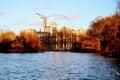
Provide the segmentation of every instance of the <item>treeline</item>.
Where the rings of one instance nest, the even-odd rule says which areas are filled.
[[[103,18],[102,17],[98,17],[95,21],[94,20],[91,24],[87,32],[83,30],[74,30],[64,27],[61,30],[54,33],[52,35],[48,34],[47,35],[46,37],[45,34],[42,38],[38,37],[38,33],[34,30],[27,30],[21,31],[19,35],[16,35],[14,32],[10,31],[5,32],[1,33],[0,34],[0,52],[9,53],[25,53],[29,52],[30,53],[37,52],[41,52],[46,51],[46,50],[50,48],[50,50],[68,50],[76,52],[99,52],[105,54],[105,55],[110,54],[120,54],[120,14],[117,14]],[[46,48],[47,46],[47,49]]]
[[[116,54],[120,53],[120,14],[117,14],[103,18],[101,17],[98,18],[94,21],[92,23],[87,31],[87,34],[83,36],[79,36],[81,37],[81,40],[77,41],[76,40],[73,44],[72,50],[75,51],[87,51],[98,52],[102,52],[104,54],[109,54],[109,53],[111,54],[115,53],[113,54],[118,53]]]
[[[26,30],[22,31],[19,35],[16,35],[14,32],[10,31],[4,32],[0,34],[0,52],[5,53],[29,53],[27,52],[31,53],[36,52],[41,52],[46,51],[45,45],[44,44],[40,42],[40,40],[37,35],[37,33],[33,30]]]

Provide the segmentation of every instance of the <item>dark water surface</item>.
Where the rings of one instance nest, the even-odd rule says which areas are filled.
[[[101,56],[91,53],[92,54],[83,53],[59,52],[48,52],[44,53],[26,54],[0,54],[0,80],[120,80],[120,76],[119,78],[115,73],[114,70],[120,71],[120,60],[116,58],[110,58]]]

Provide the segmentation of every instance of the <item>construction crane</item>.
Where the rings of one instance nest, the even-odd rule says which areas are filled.
[[[47,27],[49,23],[48,24],[48,19],[50,23],[50,21],[52,17],[55,18],[62,20],[63,20],[67,21],[70,25],[72,29],[73,29],[75,25],[73,24],[69,16],[66,16],[62,14],[55,14],[48,16],[43,15],[38,13],[35,14],[39,16],[40,16],[41,19],[43,19],[43,23],[42,24],[44,27],[45,29]]]
[[[47,16],[42,15],[38,13],[35,14],[41,16],[39,17],[43,19],[43,26],[46,27],[47,25]]]

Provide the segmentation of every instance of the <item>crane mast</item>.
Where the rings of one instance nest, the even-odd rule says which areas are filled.
[[[43,19],[43,26],[46,27],[47,25],[47,16],[42,15],[38,13],[35,14],[41,16],[39,17]]]

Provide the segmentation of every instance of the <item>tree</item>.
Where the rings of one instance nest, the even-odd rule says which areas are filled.
[[[42,52],[46,50],[45,45],[42,43],[41,43],[39,38],[38,37],[36,32],[34,31],[36,30],[25,30],[21,32],[19,36],[18,35],[14,41],[12,41],[10,48],[8,52],[13,53],[29,53],[38,52]]]
[[[39,38],[38,37],[37,33],[33,30],[26,30],[21,32],[19,37],[21,42],[22,42],[22,44],[24,47],[24,51],[22,52],[41,52],[46,50],[45,45],[42,43],[41,43]]]
[[[11,45],[12,41],[16,38],[16,34],[15,33],[11,31],[6,31],[8,32],[1,33],[0,38],[0,52],[6,52],[7,53]]]
[[[23,46],[21,41],[20,41],[19,37],[15,37],[17,38],[13,41],[12,42],[9,50],[7,51],[10,53],[23,53],[24,51],[24,46]]]
[[[88,33],[91,37],[92,35],[92,38],[98,38],[100,40],[101,46],[101,51],[103,52],[118,53],[119,51],[119,49],[118,49],[120,46],[119,44],[115,43],[115,41],[119,42],[120,38],[120,15],[118,14],[114,14],[116,15],[105,17],[107,18],[102,18],[93,22],[91,25],[92,26],[88,29]],[[117,45],[117,47],[115,47],[112,49],[111,50],[112,46],[114,46]],[[115,48],[117,49],[114,49]]]
[[[99,38],[96,38],[95,36],[95,38],[89,35],[85,35],[87,36],[84,36],[84,38],[82,42],[81,43],[81,49],[82,51],[86,51],[87,53],[87,51],[92,52],[100,52],[101,48],[101,46]]]

